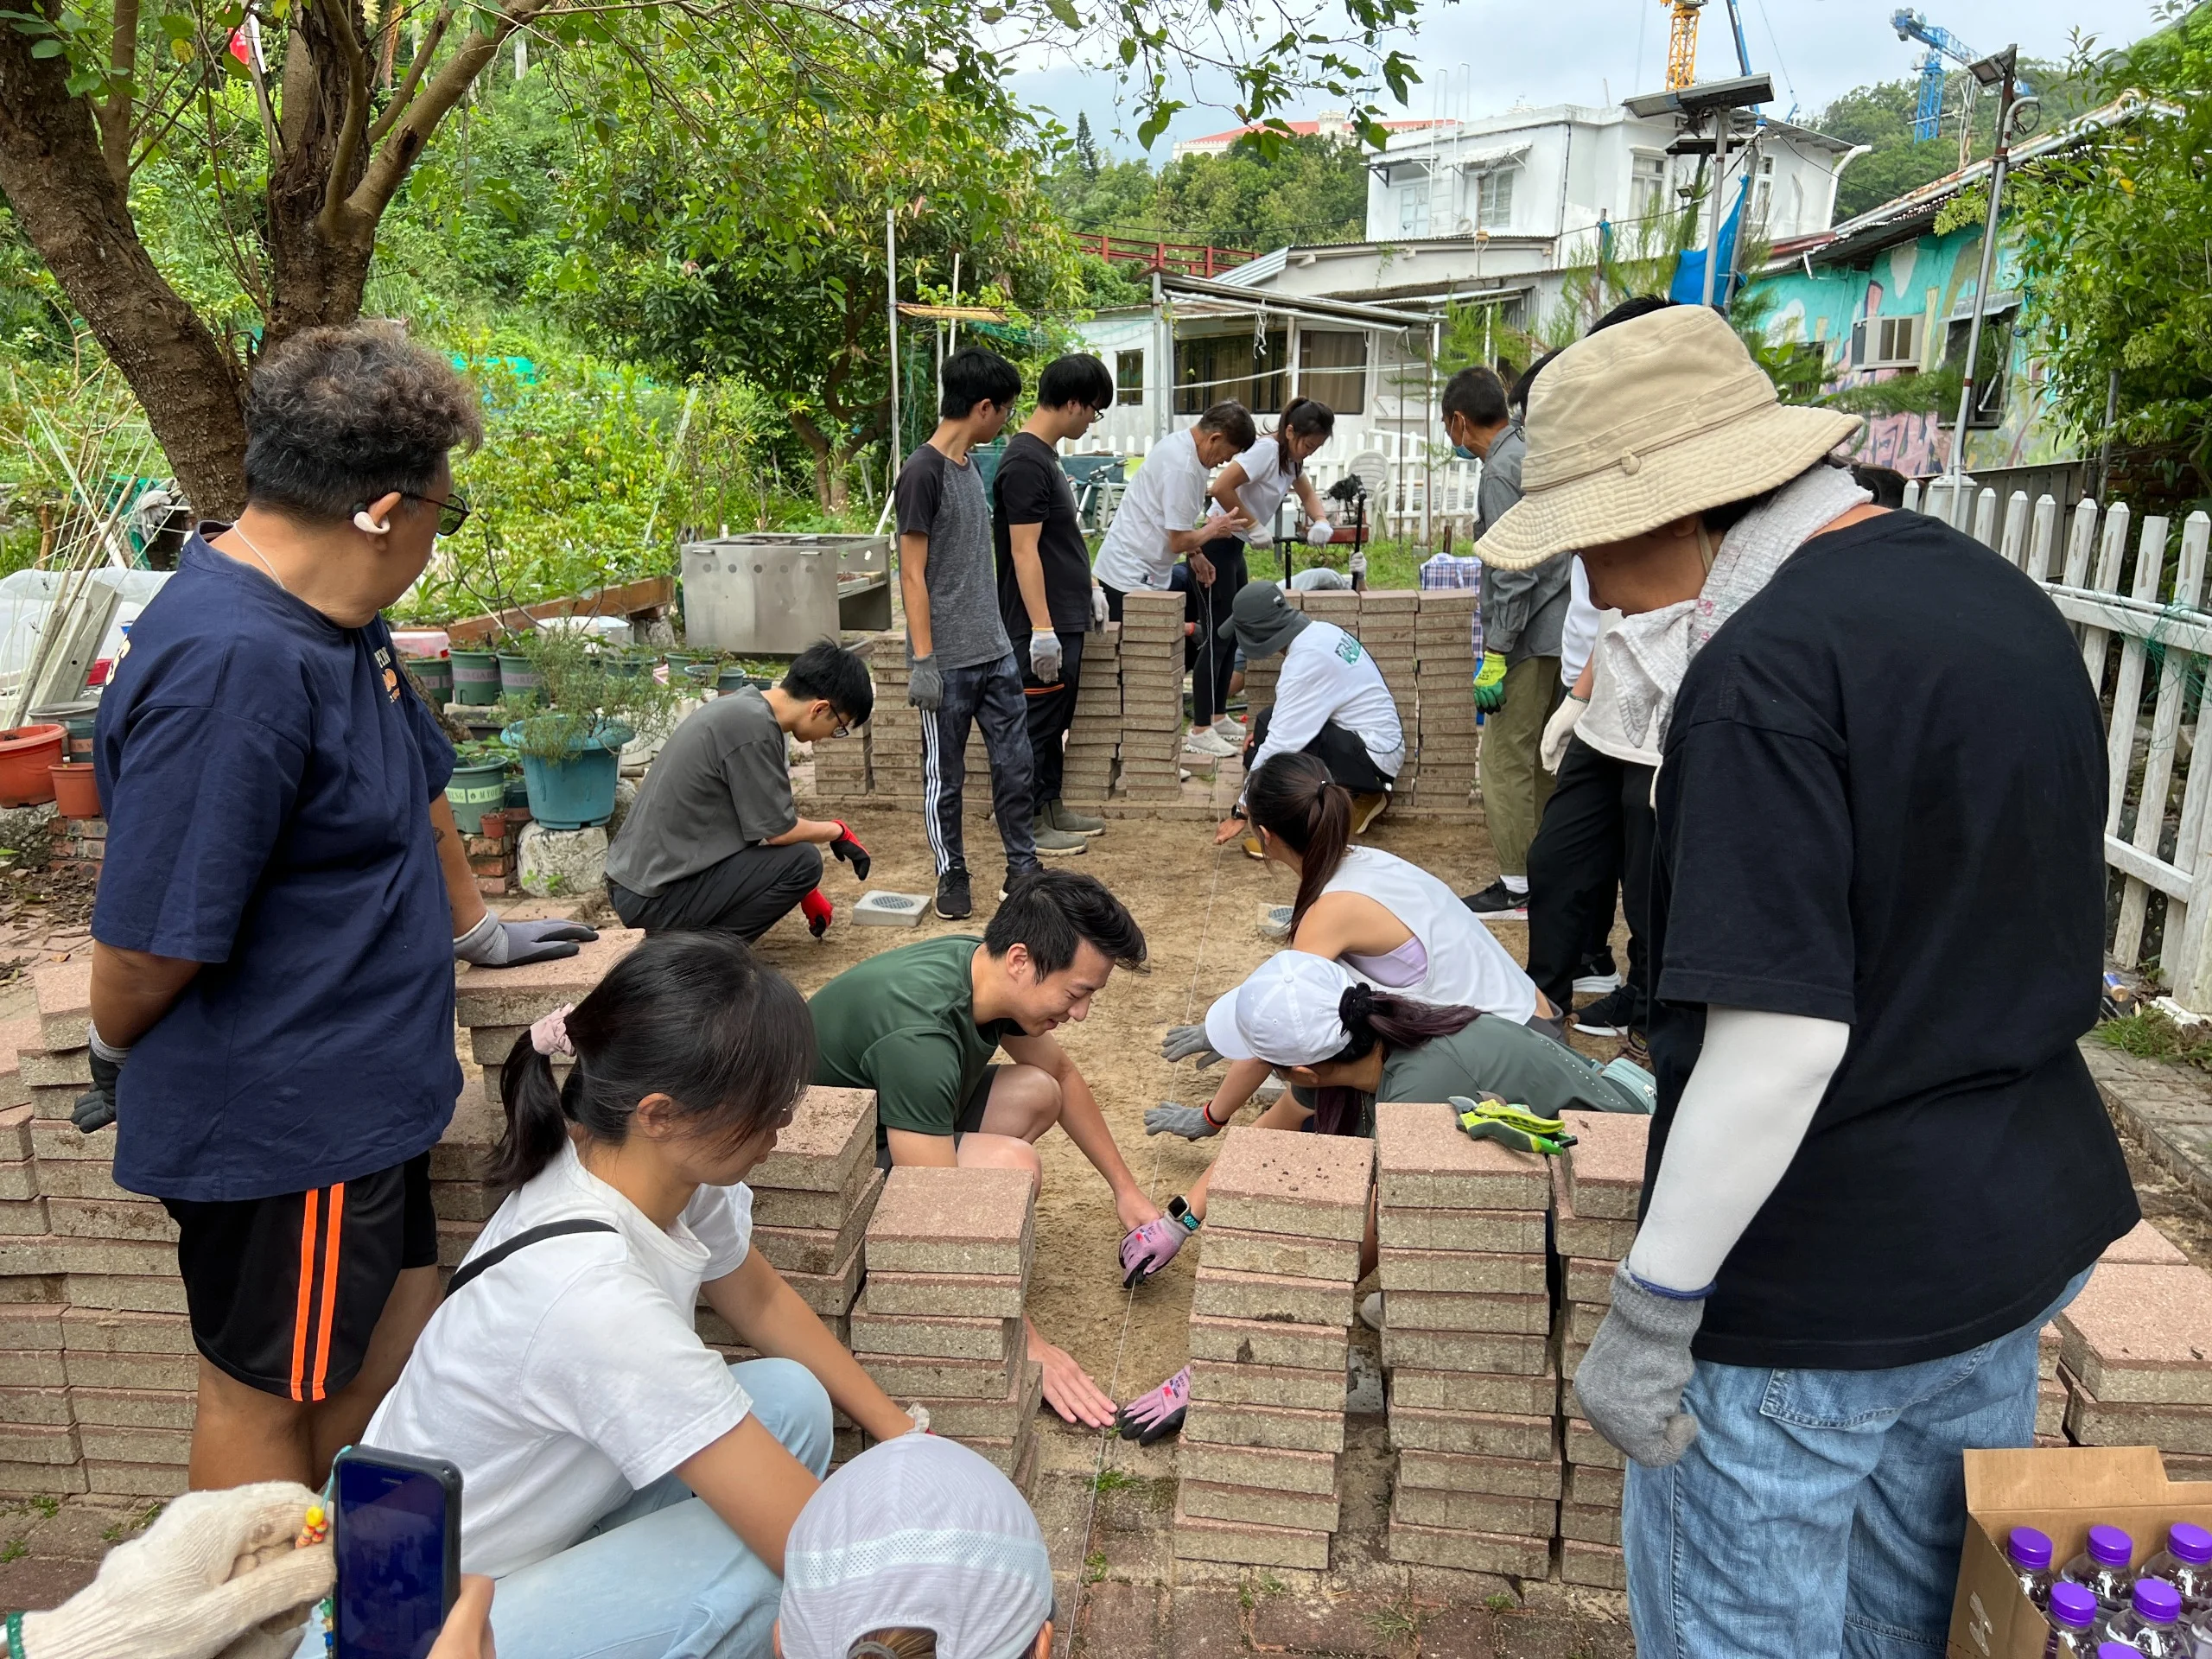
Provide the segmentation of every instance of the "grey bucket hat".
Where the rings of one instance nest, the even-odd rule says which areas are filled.
[[[1281,588],[1269,581],[1250,582],[1238,592],[1229,619],[1219,625],[1216,632],[1222,639],[1234,639],[1249,660],[1262,658],[1285,649],[1294,637],[1310,624],[1311,620],[1288,604]]]

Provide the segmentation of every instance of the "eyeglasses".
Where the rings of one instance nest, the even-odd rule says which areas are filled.
[[[464,497],[456,491],[442,500],[411,493],[401,492],[402,499],[418,501],[436,506],[440,511],[435,533],[442,537],[450,537],[457,533],[470,515],[473,509]]]

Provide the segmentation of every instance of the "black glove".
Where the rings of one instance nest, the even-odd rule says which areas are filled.
[[[112,1124],[117,1117],[116,1090],[121,1070],[120,1062],[108,1060],[95,1051],[89,1058],[93,1085],[76,1101],[70,1119],[79,1133],[90,1134]]]
[[[835,821],[841,833],[830,845],[830,850],[836,859],[849,863],[857,880],[864,881],[868,878],[872,861],[869,855],[842,821]]]

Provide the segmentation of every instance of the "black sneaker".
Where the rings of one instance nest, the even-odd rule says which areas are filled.
[[[1478,893],[1464,896],[1462,901],[1471,912],[1486,922],[1503,921],[1525,922],[1527,918],[1527,893],[1511,893],[1500,877]]]
[[[1574,995],[1598,996],[1618,988],[1624,982],[1610,953],[1602,951],[1582,964],[1573,979],[1572,988]]]
[[[1009,866],[996,894],[998,900],[1004,901],[1017,884],[1041,872],[1042,865],[1033,865],[1020,868]]]
[[[944,919],[960,920],[970,918],[973,910],[969,873],[963,868],[957,868],[947,872],[939,877],[934,907],[936,915]]]
[[[1573,1016],[1575,1027],[1586,1035],[1596,1037],[1626,1037],[1635,1027],[1637,998],[1630,988],[1623,985],[1575,1012]]]

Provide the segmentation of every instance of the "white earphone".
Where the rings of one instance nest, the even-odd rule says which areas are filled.
[[[389,533],[389,522],[379,522],[372,518],[365,507],[353,515],[353,523],[355,527],[365,533],[381,536]]]

